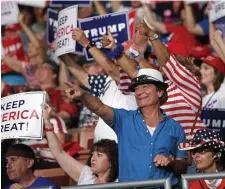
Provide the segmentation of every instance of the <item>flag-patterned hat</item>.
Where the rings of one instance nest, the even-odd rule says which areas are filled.
[[[191,143],[180,143],[178,147],[181,150],[193,150],[193,149],[201,147],[206,148],[211,148],[215,149],[215,151],[225,152],[225,144],[223,140],[222,142],[222,136],[221,138],[220,133],[214,130],[208,129],[201,129],[197,131],[192,140]]]

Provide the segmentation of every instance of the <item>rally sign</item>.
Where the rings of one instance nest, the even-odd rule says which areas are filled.
[[[225,1],[214,1],[216,2],[212,2],[212,9],[210,11],[210,15],[209,13],[210,17],[209,15],[210,22],[213,22],[223,17],[225,17]]]
[[[48,1],[44,0],[33,1],[29,0],[31,1],[17,0],[18,4],[29,6],[34,7],[44,8],[46,6],[46,2]]]
[[[91,0],[83,0],[79,1],[75,0],[66,1],[52,0],[51,0],[50,5],[50,7],[66,7],[70,6],[77,5],[80,7],[90,7],[91,5]]]
[[[72,6],[64,9],[59,12],[58,17],[58,26],[56,34],[56,49],[55,54],[57,58],[58,56],[72,52],[75,52],[75,49],[76,41],[72,39],[72,34],[73,30],[77,27],[77,16],[78,6],[76,5],[77,6]]]
[[[25,61],[26,59],[23,45],[22,40],[20,36],[13,36],[11,37],[6,37],[2,39],[2,45],[4,53],[4,55],[7,55],[11,57],[14,57],[21,61]],[[3,73],[9,72],[12,70],[2,62],[3,65],[2,65],[1,69]]]
[[[79,19],[79,27],[84,31],[87,38],[91,41],[96,44],[97,48],[101,48],[101,40],[103,35],[107,35],[108,29],[112,34],[118,43],[122,43],[125,41],[129,40],[130,36],[129,29],[128,14],[127,12],[123,12],[121,13],[115,13],[98,16],[83,19]],[[92,56],[88,53],[86,49],[84,49],[85,55],[87,60],[93,60]]]
[[[18,23],[18,18],[17,18],[19,13],[19,9],[17,3],[13,1],[2,1],[1,4],[1,25],[8,25]]]
[[[47,41],[49,45],[56,39],[56,33],[58,26],[58,12],[54,10],[49,8],[47,14],[48,21],[47,22]]]
[[[8,96],[1,99],[1,139],[14,138],[19,138],[38,139],[42,139],[43,127],[43,118],[41,105],[45,100],[45,92],[39,91],[41,92],[32,92],[20,93]]]
[[[225,109],[213,109],[203,108],[201,114],[201,118],[206,126],[211,129],[218,130],[222,129],[220,128],[225,128]]]

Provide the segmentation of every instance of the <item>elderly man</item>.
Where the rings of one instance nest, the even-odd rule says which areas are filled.
[[[119,181],[132,181],[153,179],[166,178],[170,177],[173,185],[177,185],[179,179],[174,175],[185,173],[187,166],[186,159],[186,154],[178,149],[178,144],[183,141],[185,141],[185,136],[182,126],[174,120],[166,116],[160,108],[160,107],[167,99],[167,91],[166,93],[167,84],[163,82],[163,77],[159,71],[152,69],[140,69],[136,78],[133,79],[129,89],[134,92],[138,107],[138,110],[126,110],[113,108],[102,103],[98,98],[88,95],[77,86],[70,83],[67,84],[71,87],[66,92],[67,96],[72,99],[80,99],[84,105],[103,119],[106,123],[112,127],[118,136],[119,156]]]
[[[57,189],[57,185],[55,183],[48,179],[40,177],[36,177],[34,174],[35,166],[35,156],[33,151],[29,146],[22,144],[15,144],[9,148],[6,154],[6,158],[7,164],[6,166],[9,179],[15,182],[14,184],[11,184],[4,187],[4,189],[22,189],[27,188],[44,187],[51,186],[54,188],[52,189]]]

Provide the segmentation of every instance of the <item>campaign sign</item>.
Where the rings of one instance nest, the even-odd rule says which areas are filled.
[[[79,1],[77,0],[63,1],[55,0],[51,0],[50,5],[50,7],[66,7],[70,6],[77,5],[80,7],[87,7],[91,6],[91,0],[83,0]]]
[[[46,6],[46,2],[48,1],[44,0],[33,1],[29,0],[31,1],[17,0],[18,4],[29,6],[34,7],[44,8]]]
[[[96,44],[97,48],[101,48],[101,40],[103,35],[107,35],[108,29],[112,34],[118,43],[122,43],[125,41],[129,40],[130,36],[129,29],[128,15],[126,11],[121,13],[115,13],[98,16],[83,19],[79,19],[79,27],[84,31],[87,38],[91,41]],[[86,49],[84,49],[85,55],[88,61],[89,60],[93,60],[92,56],[88,53]]]
[[[20,93],[13,95],[8,96],[1,99],[1,139],[14,138],[19,138],[38,139],[42,139],[43,127],[43,118],[41,105],[45,100],[45,92],[39,91],[41,92],[32,92]]]
[[[58,12],[54,10],[49,8],[47,14],[48,15],[47,19],[48,17],[47,21],[48,19],[47,24],[47,41],[49,45],[56,39],[56,33],[58,26]]]
[[[25,61],[26,59],[23,45],[22,40],[20,36],[13,36],[11,37],[6,37],[2,39],[2,45],[4,53],[4,55],[8,55],[8,56],[17,58],[18,60]],[[2,62],[2,66],[1,69],[3,73],[9,72],[12,71],[9,67]]]
[[[77,27],[77,16],[78,6],[76,5],[77,6],[72,6],[64,9],[59,12],[58,17],[58,26],[56,34],[56,49],[55,54],[57,58],[58,56],[72,52],[75,52],[75,49],[76,41],[72,39],[72,34],[73,30]]]
[[[18,18],[17,18],[19,13],[19,9],[17,3],[13,1],[2,1],[1,4],[1,25],[9,25],[13,24],[18,23]]]
[[[223,17],[225,17],[225,1],[221,0],[223,1],[218,1],[212,2],[212,9],[210,11],[210,15],[209,13],[210,17],[209,15],[210,22],[213,22]]]
[[[208,128],[216,130],[220,130],[221,128],[225,128],[225,109],[213,109],[203,108],[201,114],[201,118],[204,123]]]

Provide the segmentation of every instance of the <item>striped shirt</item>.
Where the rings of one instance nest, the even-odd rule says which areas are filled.
[[[168,116],[172,117],[178,122],[179,122],[184,129],[187,138],[190,136],[191,129],[196,119],[196,115],[201,107],[201,98],[200,84],[198,80],[192,73],[179,63],[175,56],[171,55],[167,63],[162,67],[163,71],[168,78],[167,82],[169,86],[167,90],[168,94],[168,99],[166,103],[162,107]],[[205,128],[205,126],[201,120],[199,116],[198,117],[195,126],[193,134],[199,129]]]
[[[124,72],[121,68],[119,68],[120,74],[120,81],[118,86],[119,90],[122,90],[120,91],[124,94],[130,94],[131,92],[128,87],[129,87],[130,83],[131,85],[131,80],[128,75],[128,74]]]

